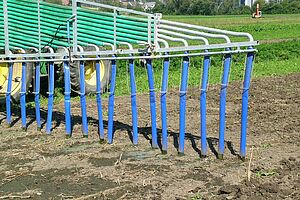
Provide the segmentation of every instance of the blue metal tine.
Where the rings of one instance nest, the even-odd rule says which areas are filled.
[[[162,83],[161,90],[161,111],[162,129],[162,151],[163,153],[167,153],[168,148],[168,144],[167,121],[167,108],[166,99],[168,84],[168,78],[169,66],[170,62],[169,58],[165,58],[164,60],[163,71]],[[166,54],[167,56],[167,53]]]
[[[184,52],[188,55],[187,56],[183,58],[183,62],[181,78],[180,97],[180,112],[179,131],[179,148],[178,150],[179,154],[184,154],[185,135],[186,123],[185,124],[186,110],[186,97],[188,82],[189,61],[188,53],[189,52]]]
[[[205,157],[207,154],[207,137],[206,118],[206,101],[208,82],[209,73],[210,61],[210,55],[209,57],[208,55],[204,57],[203,69],[202,78],[201,88],[200,97],[200,114],[201,124],[200,128],[201,132],[201,156]]]
[[[54,97],[54,62],[49,62],[49,78],[48,82],[49,82],[48,101],[48,110],[47,117],[46,132],[47,134],[51,134],[52,124],[53,107]]]
[[[147,64],[147,70],[149,89],[150,102],[151,118],[152,136],[152,148],[158,148],[157,132],[156,119],[156,100],[155,93],[154,78],[153,71],[152,62],[151,58],[146,60]]]
[[[242,110],[241,129],[240,149],[240,156],[242,160],[245,160],[246,154],[246,147],[247,127],[248,107],[249,96],[249,92],[251,77],[252,70],[254,59],[254,52],[251,52],[247,54],[247,56],[246,65],[244,79],[243,87],[242,100]],[[252,49],[252,47],[248,48],[251,49]]]
[[[111,144],[113,143],[113,133],[114,113],[114,97],[115,93],[116,77],[116,60],[112,60],[111,78],[110,89],[109,100],[108,117],[108,143]]]
[[[136,99],[136,89],[135,74],[134,65],[134,61],[133,59],[129,59],[129,66],[130,80],[131,96],[131,100],[132,118],[132,124],[133,140],[133,144],[136,145],[138,144],[138,113]]]
[[[219,137],[218,158],[221,159],[223,158],[225,146],[225,139],[226,119],[226,95],[229,77],[230,72],[231,58],[231,54],[226,54],[224,60],[223,74],[221,87],[220,94],[220,107],[219,122],[220,120],[219,129]],[[226,50],[231,50],[229,49],[228,49]]]

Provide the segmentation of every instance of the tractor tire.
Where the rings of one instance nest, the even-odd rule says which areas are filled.
[[[85,90],[87,94],[95,93],[96,91],[96,68],[95,70],[96,61],[85,61]],[[111,61],[107,60],[101,60],[100,63],[100,72],[101,78],[100,76],[101,84],[101,92],[103,93],[107,89],[110,82],[111,66]],[[72,90],[77,93],[80,91],[80,62],[78,61],[71,66],[70,67],[70,74]]]
[[[13,67],[12,85],[11,96],[11,101],[14,103],[18,103],[20,99],[21,84],[22,70],[22,64],[20,63],[15,63]],[[5,102],[5,99],[7,90],[8,78],[9,68],[9,64],[7,63],[1,63],[0,66],[0,102]],[[31,84],[33,76],[33,69],[34,63],[27,63],[26,72],[26,84],[27,88],[26,90],[27,92]]]

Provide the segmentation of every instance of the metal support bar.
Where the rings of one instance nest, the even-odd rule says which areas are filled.
[[[6,116],[7,114],[6,118],[7,126],[10,127],[11,125],[11,96],[12,84],[13,68],[14,63],[9,63],[9,67],[8,82],[7,86],[6,101]]]
[[[41,131],[41,124],[40,107],[40,62],[36,62],[34,68],[35,68],[34,85],[33,90],[34,88],[33,94],[35,95],[34,99],[35,105],[36,117],[37,127],[37,131]],[[39,50],[38,49],[33,47],[33,48],[30,49],[34,51],[38,54],[39,52]],[[37,59],[39,59],[38,55],[37,57]]]
[[[48,81],[48,110],[47,117],[46,132],[47,134],[51,134],[52,124],[53,105],[54,99],[54,63],[55,62],[51,61],[49,63]],[[47,50],[51,53],[55,52],[54,51],[51,47],[46,46],[45,49],[46,50]]]
[[[154,80],[152,63],[152,59],[146,59],[147,67],[147,72],[149,89],[150,107],[151,115],[151,119],[152,137],[152,148],[158,148],[157,132],[156,119],[156,100],[155,91]]]
[[[111,75],[110,92],[109,97],[108,114],[108,143],[111,144],[113,143],[113,137],[114,129],[113,131],[114,115],[114,101],[116,78],[116,61],[115,59],[113,60],[112,61]]]
[[[249,96],[249,92],[251,76],[254,59],[254,53],[252,52],[247,54],[246,66],[245,71],[243,87],[242,100],[242,109],[241,130],[240,149],[240,156],[242,160],[245,160],[246,154],[246,147],[247,127],[248,107]],[[249,48],[252,49],[252,47]]]
[[[86,109],[86,100],[85,83],[85,70],[84,61],[80,61],[80,95],[81,112],[82,118],[82,132],[85,138],[86,137],[88,136],[88,125]]]
[[[64,95],[65,103],[65,119],[66,131],[67,137],[71,137],[72,133],[71,110],[71,101],[70,97],[71,91],[70,71],[70,64],[68,61],[64,61],[63,65],[64,67],[64,83],[65,91]]]
[[[100,141],[104,141],[104,135],[103,118],[102,107],[101,90],[102,92],[101,83],[101,69],[100,62],[98,61],[96,61],[96,66],[95,64],[96,72],[96,99],[97,103],[98,117],[98,132],[100,139]],[[97,57],[99,57],[98,55]]]
[[[34,99],[35,103],[36,116],[37,126],[37,130],[40,131],[41,129],[41,125],[40,108],[40,62],[36,62],[35,69],[35,80],[34,91],[35,95]]]
[[[73,27],[73,52],[76,53],[77,51],[77,23],[78,23],[77,19],[78,21],[77,16],[77,0],[72,0],[72,15],[74,16]]]
[[[189,61],[188,53],[186,51],[186,57],[183,58],[183,62],[182,69],[181,78],[180,97],[180,112],[179,131],[179,146],[178,150],[179,154],[184,154],[185,135],[185,131],[186,125],[185,121],[186,115],[186,97],[188,82]]]
[[[52,128],[52,121],[54,98],[54,62],[50,62],[49,63],[48,81],[49,82],[48,89],[48,110],[47,117],[46,132],[47,134],[51,134]]]
[[[22,64],[22,70],[21,87],[20,97],[21,113],[22,128],[25,132],[27,130],[26,115],[26,84],[27,80],[26,79],[26,64],[24,61]]]
[[[41,47],[42,49],[41,44],[41,18],[40,13],[41,15],[40,10],[40,0],[38,0],[38,5],[37,3],[38,7],[38,40],[39,44],[38,49],[38,53],[41,53]]]
[[[79,68],[80,90],[80,101],[81,107],[82,125],[82,132],[84,137],[88,137],[88,125],[86,109],[86,99],[85,82],[85,66],[84,61],[80,61],[79,64],[80,65]],[[78,47],[82,53],[83,49],[82,47],[78,45]],[[77,67],[78,66],[73,66],[73,67]],[[76,63],[74,64],[76,65]]]
[[[21,84],[20,98],[21,114],[22,128],[25,132],[27,130],[26,115],[26,100],[27,78],[26,62],[22,62],[22,67]],[[25,53],[25,50],[18,48],[15,49],[21,52],[21,53]],[[23,58],[24,60],[26,59],[24,58]]]
[[[10,51],[9,36],[8,20],[8,13],[7,4],[7,0],[3,0],[3,7],[4,23],[4,29],[5,45],[5,56],[7,56],[11,53]]]
[[[201,85],[200,98],[200,114],[201,124],[200,128],[201,134],[201,156],[205,157],[207,154],[207,133],[206,124],[206,98],[208,83],[209,72],[210,62],[210,56],[206,56],[204,57],[203,66],[202,81]]]
[[[138,144],[138,113],[136,99],[136,89],[135,74],[134,65],[134,61],[133,59],[129,59],[129,66],[130,80],[131,96],[131,100],[132,118],[132,126],[133,140],[133,144],[136,145]]]
[[[231,61],[231,54],[226,54],[224,60],[224,64],[222,81],[220,93],[220,108],[219,113],[220,111],[219,118],[219,123],[220,121],[219,128],[219,139],[218,158],[221,159],[223,158],[225,146],[225,139],[226,119],[226,95],[229,77]]]
[[[103,121],[102,104],[101,94],[102,90],[101,83],[101,68],[99,60],[97,60],[95,65],[96,73],[96,100],[97,104],[98,118],[98,132],[100,140],[100,142],[103,142],[104,140],[104,132]],[[95,45],[88,45],[94,47],[96,51],[99,51],[99,47]],[[99,58],[101,57],[97,55],[97,58]],[[112,47],[113,49],[113,46]]]
[[[222,54],[226,54],[227,52],[219,49],[234,48],[238,48],[235,50],[231,50],[229,53],[244,53],[258,51],[255,49],[240,49],[243,47],[254,46],[258,45],[258,42],[239,42],[235,43],[231,43],[204,45],[193,46],[177,47],[171,47],[161,48],[157,49],[156,53],[175,52],[189,51],[212,50],[218,50],[216,51],[211,51],[207,53],[211,55]],[[71,54],[73,56],[72,60],[80,60],[80,58],[74,58],[74,56],[103,55],[111,55],[118,54],[122,55],[129,54],[138,54],[132,57],[135,59],[141,58],[145,58],[148,56],[139,56],[139,54],[148,52],[140,49],[134,49],[132,50],[126,50],[122,51],[118,50],[106,51],[92,51],[81,53],[79,52]],[[0,58],[24,58],[22,57],[31,58],[35,58],[37,54],[13,54],[8,56],[0,55]],[[69,56],[69,53],[43,53],[39,56],[45,58],[52,57],[60,57]],[[166,57],[166,55],[157,55],[153,54],[150,58],[159,58]],[[172,54],[168,57],[184,57],[184,54]],[[8,60],[0,60],[0,63],[11,62],[23,62],[19,60],[10,61]],[[193,56],[204,55],[204,53],[194,53],[190,52],[189,56]],[[123,59],[128,61],[129,57],[121,56],[116,59],[122,60]],[[101,57],[101,59],[112,60],[112,57]],[[98,60],[95,58],[85,58],[82,60]],[[26,62],[35,62],[36,60],[27,59]],[[63,61],[63,59],[54,59],[51,61]]]
[[[163,154],[167,153],[168,147],[168,142],[167,117],[167,104],[166,99],[168,84],[168,75],[170,62],[169,58],[166,58],[164,59],[163,68],[162,84],[161,89],[161,100],[160,98],[161,104],[161,112],[162,130],[162,152]]]
[[[152,33],[151,35],[152,32],[152,26],[151,28],[152,21],[152,17],[150,16],[148,16],[148,44],[151,49],[152,47],[152,40],[151,42],[152,36],[151,37]]]
[[[212,28],[201,26],[188,24],[177,22],[170,21],[164,20],[160,20],[161,23],[175,26],[179,26],[188,28],[192,28],[200,30],[202,30],[210,32],[219,33],[229,35],[240,37],[246,37],[248,38],[250,42],[254,41],[254,40],[251,34],[247,33],[240,32],[236,32],[224,30]]]
[[[114,49],[117,49],[117,16],[118,14],[116,9],[114,9]]]
[[[187,55],[185,54],[172,54],[166,55],[158,54],[160,55],[142,56],[135,56],[131,57],[127,56],[122,56],[113,58],[111,57],[106,57],[111,54],[110,53],[106,54],[102,52],[98,54],[96,51],[93,55],[107,55],[104,57],[99,58],[95,57],[91,57],[79,58],[74,57],[73,56],[72,61],[78,61],[82,60],[86,61],[101,60],[127,60],[132,58],[133,59],[157,59],[169,57],[169,58],[178,57],[184,57]],[[215,52],[211,51],[206,53],[205,52],[201,52],[189,53],[189,57],[195,56],[216,55],[224,55],[229,53],[232,54],[255,52],[258,50],[254,49],[248,50],[243,50],[237,49],[239,50],[223,51],[219,51]],[[44,58],[46,59],[40,60],[29,59],[27,60],[0,60],[0,63],[8,63],[35,62],[39,61],[42,62],[48,62],[52,61],[56,62],[61,61],[67,61],[69,60],[65,58],[51,59]],[[15,54],[12,56],[8,56],[8,58],[18,58],[19,56],[22,57],[22,54]],[[172,52],[172,49],[168,48],[163,48],[166,50],[171,50]],[[82,55],[90,55],[90,53],[85,53]],[[157,51],[164,52],[166,51],[159,51],[162,49],[158,49]],[[33,57],[35,56],[31,56],[29,57]],[[200,48],[203,50],[205,49]],[[178,51],[180,50],[175,50]]]
[[[223,39],[227,42],[225,43],[231,43],[230,38],[228,36],[219,34],[214,34],[202,32],[192,30],[181,28],[176,27],[172,26],[165,25],[161,24],[160,27],[159,32],[166,31],[165,29],[171,30],[179,32],[189,33],[191,34],[203,36],[211,38],[218,38]]]

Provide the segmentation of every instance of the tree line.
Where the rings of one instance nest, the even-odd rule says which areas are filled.
[[[252,7],[241,5],[240,0],[166,0],[164,1],[157,1],[155,8],[150,12],[156,13],[160,13],[174,15],[211,15],[234,14],[250,14],[254,12],[256,8],[256,4],[259,3],[260,5],[260,10],[265,14],[295,14],[300,13],[300,0],[274,0],[267,3],[263,0],[257,0]]]

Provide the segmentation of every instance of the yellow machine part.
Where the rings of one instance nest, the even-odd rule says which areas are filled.
[[[88,61],[90,62],[86,62],[85,69],[85,82],[90,85],[92,86],[96,86],[96,68],[95,70],[96,61]],[[103,62],[104,61],[100,61],[100,81],[102,81],[104,77],[105,73],[105,66]]]
[[[20,92],[21,86],[22,68],[22,64],[20,63],[14,63],[13,68],[12,84],[12,88],[11,95],[14,96],[15,96],[16,93]],[[7,63],[0,63],[0,99],[2,99],[4,98],[7,91],[8,78],[9,70],[9,64]]]

